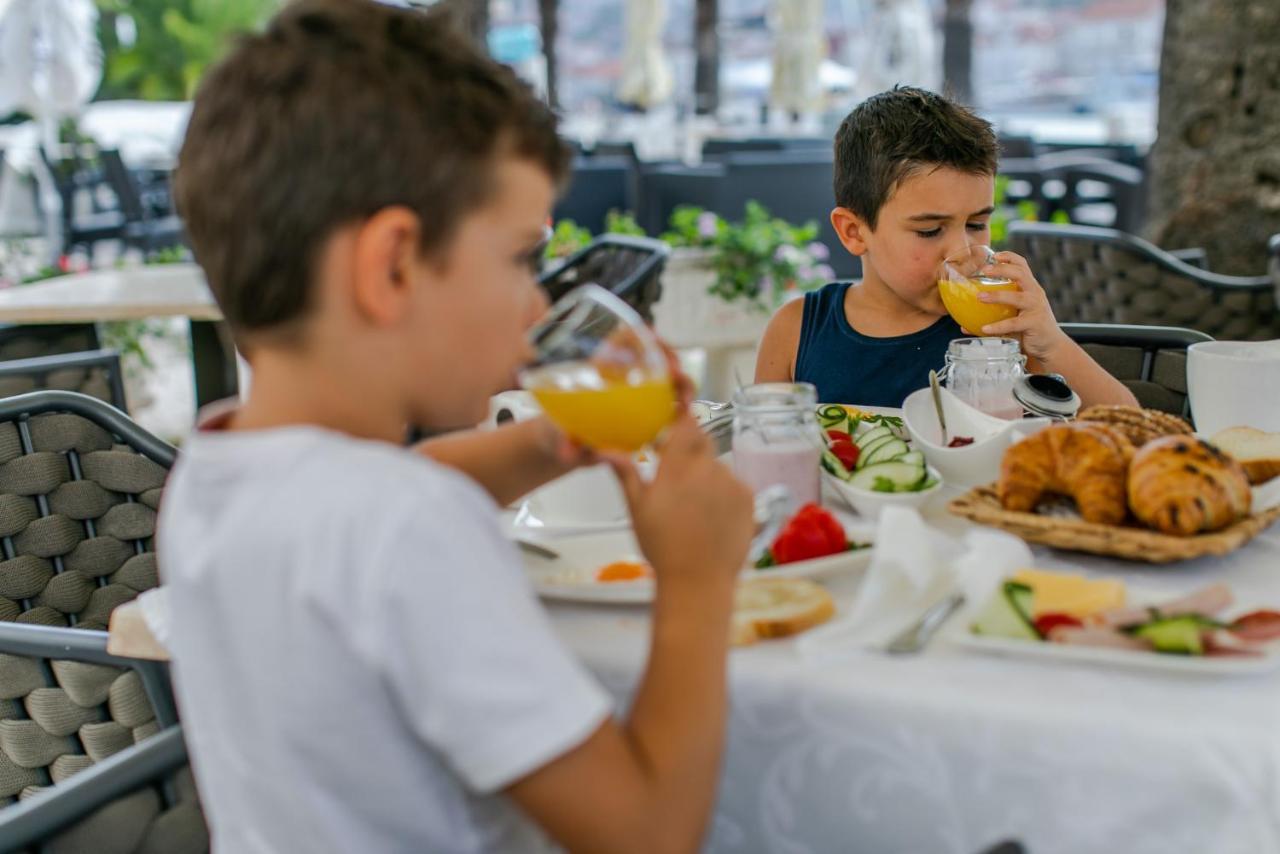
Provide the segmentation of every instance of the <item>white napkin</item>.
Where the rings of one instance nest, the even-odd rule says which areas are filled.
[[[157,587],[142,593],[135,599],[148,629],[159,644],[167,649],[171,638],[171,612],[168,591],[166,587]]]
[[[992,529],[974,528],[959,541],[929,526],[913,508],[887,507],[881,515],[875,541],[874,557],[849,615],[805,634],[796,641],[801,655],[812,660],[838,656],[868,648],[881,648],[893,637],[919,618],[927,609],[957,588],[963,590],[970,604],[989,594],[999,579],[1019,569],[1034,565],[1029,547],[1018,537]]]

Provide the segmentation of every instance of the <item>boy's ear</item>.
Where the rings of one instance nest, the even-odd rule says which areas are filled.
[[[360,227],[356,235],[353,255],[354,301],[356,309],[364,318],[377,325],[392,325],[403,315],[411,296],[414,268],[420,263],[418,250],[421,228],[418,216],[406,207],[390,207],[377,212]]]
[[[843,246],[852,254],[856,256],[863,256],[867,251],[866,237],[871,230],[865,221],[859,216],[847,208],[843,207],[835,207],[830,214],[830,221]]]

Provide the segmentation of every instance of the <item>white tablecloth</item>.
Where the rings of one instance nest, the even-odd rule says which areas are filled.
[[[814,664],[799,658],[792,642],[778,640],[731,653],[731,716],[725,769],[708,850],[715,852],[949,852],[973,854],[1001,839],[1018,838],[1034,853],[1209,851],[1216,854],[1280,852],[1280,672],[1251,677],[1207,678],[987,657],[949,646],[942,637],[925,654],[907,659],[854,650],[836,663]],[[1230,583],[1241,603],[1280,605],[1280,530],[1278,524],[1233,556],[1155,567],[1037,549],[1039,566],[1107,571],[1135,586],[1170,595],[1215,581]],[[645,661],[648,623],[645,609],[549,605],[560,635],[625,705]],[[846,612],[858,584],[853,578],[830,586]],[[968,524],[936,512],[929,519],[953,531]]]

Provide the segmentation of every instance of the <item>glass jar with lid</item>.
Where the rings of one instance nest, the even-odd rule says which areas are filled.
[[[809,383],[766,383],[742,387],[733,397],[734,417],[733,448],[734,469],[739,478],[756,493],[778,484],[788,487],[796,504],[817,503],[820,495],[820,459],[824,444],[816,415],[817,389]]]
[[[950,342],[946,356],[946,364],[940,376],[947,388],[968,404],[992,416],[1010,419],[1023,417],[1023,407],[1013,395],[1015,384],[1025,373],[1026,357],[1021,353],[1018,341],[1011,338],[976,337],[956,339]]]

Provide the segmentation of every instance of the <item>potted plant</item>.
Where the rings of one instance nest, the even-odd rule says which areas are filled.
[[[799,227],[771,216],[766,208],[754,201],[747,204],[742,221],[734,224],[714,213],[686,205],[673,211],[670,230],[662,237],[674,250],[665,269],[663,297],[655,307],[655,323],[661,333],[676,346],[721,347],[745,346],[757,343],[770,316],[783,302],[832,281],[835,274],[827,263],[830,254],[826,246],[816,242],[817,226],[811,222]]]

